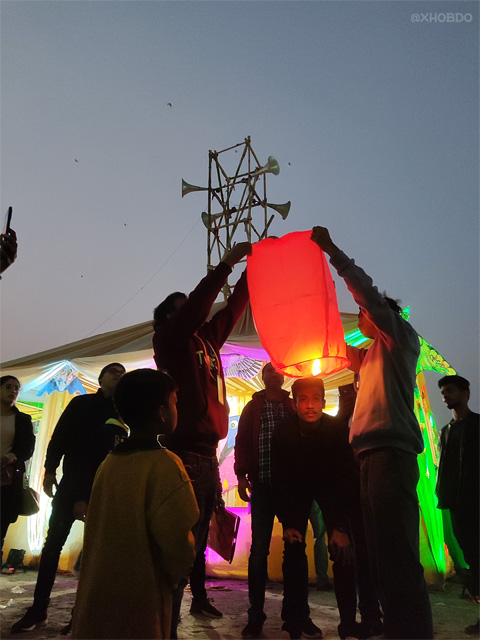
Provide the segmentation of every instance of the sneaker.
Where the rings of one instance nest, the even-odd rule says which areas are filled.
[[[480,631],[480,620],[475,623],[471,625],[469,625],[464,628],[464,632],[469,635],[471,635],[478,636]]]
[[[60,635],[69,635],[72,629],[72,620],[70,620],[70,622],[60,630]]]
[[[360,628],[360,624],[354,622],[349,624],[345,623],[340,623],[337,628],[338,634],[341,640],[364,640],[369,637],[369,630],[367,630],[366,625],[363,634]]]
[[[364,621],[355,624],[357,629],[356,633],[359,640],[382,640],[384,636],[383,633],[383,624],[381,620],[377,620],[379,621],[369,623]]]
[[[46,610],[38,610],[33,606],[28,609],[22,618],[12,625],[11,630],[11,634],[19,633],[27,631],[31,631],[38,627],[46,625],[48,620]]]
[[[223,617],[223,613],[218,610],[213,604],[213,598],[205,598],[205,600],[201,600],[197,598],[193,598],[190,609],[190,614],[195,615],[202,615],[208,617],[219,618]]]
[[[302,637],[302,633],[301,628],[297,628],[292,626],[287,623],[283,623],[280,638],[285,639],[297,640]]]
[[[241,634],[242,638],[251,639],[256,639],[260,638],[262,632],[263,626],[263,622],[258,622],[248,621],[247,625],[243,628]]]
[[[317,581],[316,586],[316,591],[331,591],[335,588],[334,587],[333,583],[328,580],[326,581]]]
[[[309,618],[302,623],[302,634],[301,634],[303,638],[316,639],[323,639],[323,633],[321,629],[314,624],[312,620]]]

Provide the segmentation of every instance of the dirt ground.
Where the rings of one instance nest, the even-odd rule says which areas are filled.
[[[30,570],[25,573],[21,572],[11,576],[0,575],[0,600],[1,638],[64,639],[60,634],[61,629],[68,623],[71,609],[74,603],[77,581],[74,576],[58,575],[52,594],[47,625],[28,633],[11,635],[10,626],[20,618],[24,611],[32,602],[37,573]],[[210,579],[207,585],[209,596],[214,598],[216,606],[225,614],[222,619],[213,619],[196,618],[189,614],[191,595],[186,592],[182,608],[182,621],[179,627],[179,638],[229,640],[241,638],[241,630],[245,624],[248,605],[247,581],[240,580]],[[461,586],[453,581],[448,581],[443,592],[434,591],[430,593],[434,620],[435,640],[458,640],[471,637],[462,630],[477,619],[478,607],[471,599],[461,596]],[[312,587],[310,591],[311,618],[321,627],[327,640],[337,638],[338,615],[333,592],[318,592]],[[279,638],[281,627],[280,613],[282,597],[282,584],[272,582],[267,589],[265,610],[267,617],[264,627],[264,638],[271,640]]]

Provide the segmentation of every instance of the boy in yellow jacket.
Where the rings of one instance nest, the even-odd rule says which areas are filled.
[[[194,541],[191,529],[196,522],[199,514],[191,483],[180,459],[157,443],[158,436],[172,433],[177,423],[176,400],[176,384],[166,372],[150,369],[141,369],[125,374],[116,387],[114,401],[121,417],[130,428],[131,437],[109,454],[97,472],[87,513],[82,564],[73,619],[72,639],[153,639],[170,637],[172,594],[179,580],[189,574],[194,558]]]

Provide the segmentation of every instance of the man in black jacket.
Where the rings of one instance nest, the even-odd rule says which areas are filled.
[[[478,601],[480,596],[479,577],[479,453],[480,414],[472,412],[468,405],[470,394],[470,382],[461,376],[451,375],[440,379],[438,383],[444,402],[453,413],[453,419],[441,431],[440,445],[441,449],[436,489],[439,509],[450,509],[453,531],[466,560],[469,565],[469,570],[466,575],[465,584],[474,599]],[[478,635],[479,630],[479,621],[465,628],[466,633]]]
[[[113,401],[113,393],[117,383],[125,372],[124,366],[119,363],[111,363],[102,369],[98,379],[101,388],[96,393],[74,397],[68,405],[57,423],[47,450],[45,463],[44,490],[49,497],[53,497],[52,509],[47,536],[42,552],[35,591],[33,604],[26,612],[23,617],[12,626],[11,633],[18,633],[32,630],[47,623],[47,612],[61,551],[75,519],[85,520],[87,505],[83,475],[87,472],[93,485],[92,466],[84,463],[90,459],[95,459],[99,464],[115,445],[118,426],[106,423],[112,419],[119,420]],[[56,471],[63,456],[63,477],[57,486]],[[105,438],[96,436],[104,429],[109,430],[111,436],[106,447]],[[57,492],[53,493],[53,486],[57,487]],[[92,485],[87,490],[88,497]]]
[[[241,499],[251,504],[251,518],[252,540],[248,565],[248,579],[249,599],[248,622],[242,631],[242,638],[256,638],[260,637],[266,616],[264,609],[268,556],[275,515],[274,496],[271,480],[271,439],[274,428],[295,412],[288,392],[282,388],[284,376],[276,371],[270,361],[262,369],[262,377],[265,389],[254,394],[251,401],[243,409],[239,422],[235,445],[235,462],[234,469],[238,479],[238,492]]]

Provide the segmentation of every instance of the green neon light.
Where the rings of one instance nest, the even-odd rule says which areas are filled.
[[[345,335],[345,340],[348,345],[352,346],[357,347],[364,344],[368,342],[368,338],[365,338],[359,329],[354,329],[356,330],[351,331]]]
[[[446,568],[446,561],[442,515],[441,510],[437,509],[437,499],[435,493],[437,474],[437,468],[434,461],[434,454],[430,437],[433,430],[435,446],[437,441],[436,432],[427,400],[427,406],[425,406],[418,386],[415,390],[415,412],[420,425],[424,442],[424,450],[418,457],[420,476],[417,491],[421,511],[427,532],[427,540],[431,555],[429,559],[422,557],[422,562],[425,566],[429,564],[439,573],[444,575]],[[426,409],[431,422],[429,423],[425,414]]]

